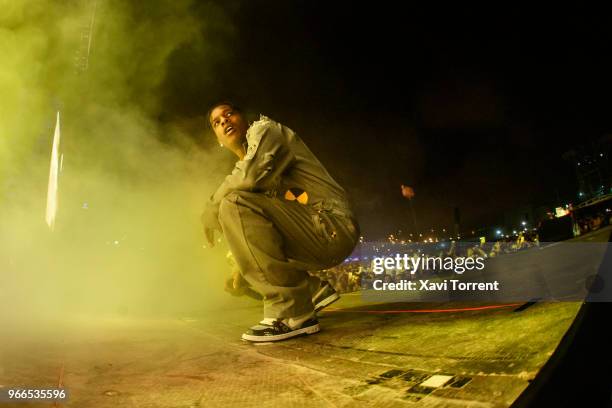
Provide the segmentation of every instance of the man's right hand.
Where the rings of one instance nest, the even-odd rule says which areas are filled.
[[[206,227],[204,227],[204,234],[207,245],[212,248],[215,244],[214,237],[214,229]]]
[[[215,246],[215,235],[214,231],[217,230],[221,232],[221,228],[218,221],[218,212],[216,208],[209,203],[206,206],[200,218],[203,228],[204,235],[207,246],[211,248]]]

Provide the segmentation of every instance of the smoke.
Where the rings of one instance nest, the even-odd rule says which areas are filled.
[[[232,31],[230,24],[207,24],[207,19],[197,18],[190,0],[162,0],[135,2],[113,0],[25,1],[0,0],[0,90],[0,295],[1,313],[12,317],[71,313],[122,314],[183,314],[201,311],[227,299],[221,288],[227,270],[223,245],[214,250],[204,250],[199,218],[205,200],[214,190],[226,169],[218,164],[230,158],[206,150],[201,117],[182,122],[161,121],[165,108],[163,94],[170,59],[180,50],[194,49],[207,66],[193,67],[193,75],[209,75],[228,56],[218,50],[222,45],[210,38],[230,39]],[[55,115],[59,109],[62,116],[62,137],[63,169],[59,178],[59,208],[53,233],[44,222],[47,181]],[[222,9],[212,4],[198,5],[201,14],[228,21]]]

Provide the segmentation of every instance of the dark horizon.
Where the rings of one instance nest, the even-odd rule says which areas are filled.
[[[606,21],[595,17],[570,16],[550,22],[536,16],[519,20],[469,19],[445,20],[436,15],[410,15],[384,8],[342,3],[253,1],[227,4],[204,2],[194,4],[194,13],[208,24],[202,38],[223,57],[212,69],[213,77],[198,74],[198,67],[206,63],[206,54],[199,52],[196,44],[188,44],[171,54],[162,88],[164,120],[200,117],[214,100],[228,98],[282,122],[296,131],[352,197],[366,237],[382,237],[399,229],[408,230],[412,224],[406,200],[401,197],[399,184],[411,185],[417,193],[413,203],[421,227],[452,228],[454,207],[460,208],[463,230],[502,224],[505,212],[528,206],[551,206],[561,201],[577,202],[577,185],[574,167],[561,156],[570,149],[584,146],[610,132],[606,100],[612,88],[608,73],[612,67],[607,53],[611,40]]]

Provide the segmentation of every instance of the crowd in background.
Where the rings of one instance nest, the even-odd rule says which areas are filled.
[[[338,266],[316,273],[323,279],[328,281],[341,293],[353,292],[361,289],[363,281],[370,281],[374,279],[381,279],[387,282],[397,282],[404,279],[408,280],[419,279],[426,275],[421,270],[417,270],[413,273],[407,271],[391,269],[386,269],[384,274],[376,275],[373,271],[372,258],[397,254],[406,254],[411,257],[426,255],[432,257],[473,258],[480,257],[486,259],[494,258],[502,255],[525,250],[540,245],[538,229],[526,229],[511,236],[501,236],[498,240],[491,242],[483,242],[449,241],[421,244],[408,244],[384,241],[374,242],[361,242],[353,254]],[[612,211],[607,205],[601,209],[597,208],[593,211],[576,213],[572,217],[574,228],[574,236],[579,236],[612,225]]]
[[[454,258],[460,257],[467,258],[491,258],[528,249],[539,245],[537,233],[529,231],[520,233],[513,237],[501,239],[495,242],[458,242],[454,241],[420,245],[416,244],[396,245],[385,242],[362,242],[354,253],[341,264],[332,268],[317,272],[320,278],[331,283],[338,292],[343,293],[354,292],[361,289],[363,281],[370,281],[374,279],[381,279],[386,282],[397,282],[401,280],[412,280],[421,278],[426,275],[422,269],[413,272],[394,268],[386,269],[384,273],[376,275],[373,271],[373,259],[378,256],[392,256],[397,253],[406,254],[410,257],[424,256],[445,258],[449,257]]]

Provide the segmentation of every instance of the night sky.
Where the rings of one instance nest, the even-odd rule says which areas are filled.
[[[454,206],[460,209],[463,230],[502,224],[504,212],[527,206],[550,206],[575,197],[577,187],[573,166],[562,158],[563,152],[602,137],[612,130],[610,126],[612,23],[596,16],[582,17],[570,11],[564,16],[494,13],[486,18],[450,13],[448,18],[398,9],[395,2],[372,2],[361,5],[352,2],[286,1],[219,2],[220,17],[210,14],[209,2],[196,4],[193,12],[207,22],[206,42],[219,42],[220,63],[213,67],[214,78],[198,74],[198,67],[207,63],[194,46],[187,45],[172,56],[163,89],[167,117],[195,117],[205,112],[209,103],[221,98],[231,98],[248,109],[259,111],[294,129],[352,197],[363,230],[367,237],[379,237],[398,229],[411,230],[411,218],[407,201],[400,195],[400,183],[415,187],[416,196],[413,202],[419,225],[422,229],[452,227]]]

